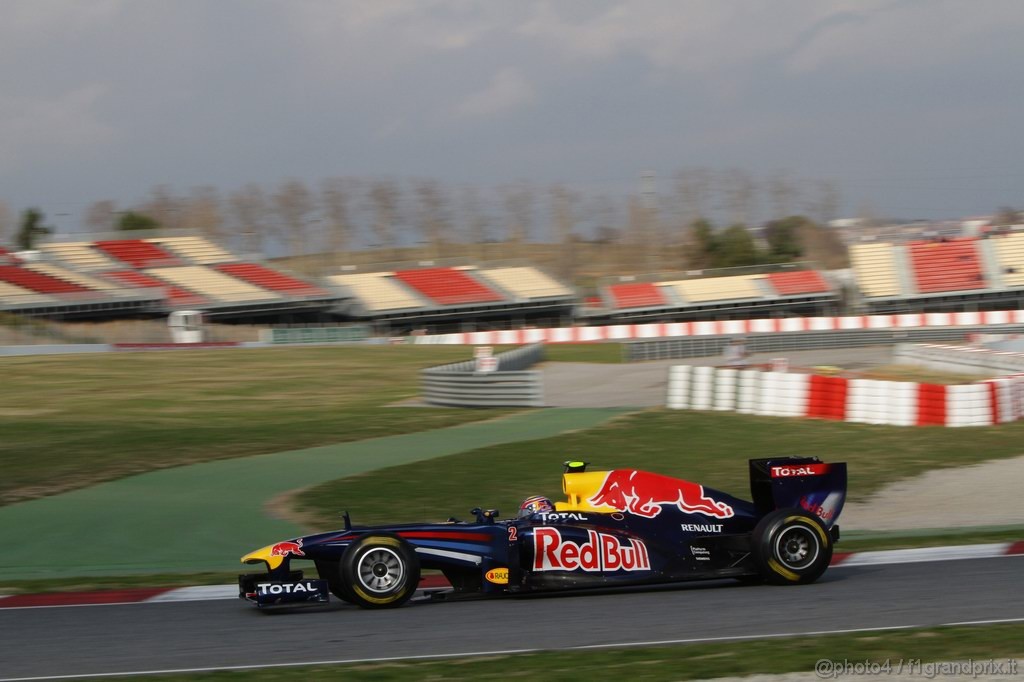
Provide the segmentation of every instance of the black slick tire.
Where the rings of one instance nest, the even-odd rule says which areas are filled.
[[[409,544],[400,538],[389,534],[371,534],[361,538],[350,546],[340,560],[340,577],[343,584],[343,599],[366,609],[394,608],[402,605],[412,597],[419,585],[420,571],[418,559]]]
[[[808,584],[820,578],[831,562],[833,547],[831,536],[817,518],[800,509],[781,509],[769,513],[758,523],[751,536],[752,552],[755,564],[766,582],[779,585]]]

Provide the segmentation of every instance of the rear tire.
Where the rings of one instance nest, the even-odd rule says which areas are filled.
[[[376,534],[365,536],[354,543],[347,549],[340,562],[340,575],[347,600],[363,608],[371,609],[399,607],[410,599],[419,585],[420,569],[417,557],[406,541],[392,535]]]
[[[779,585],[808,584],[818,579],[830,565],[833,551],[831,536],[817,518],[800,509],[782,509],[769,513],[756,526],[752,535],[752,546],[754,561],[766,582]]]

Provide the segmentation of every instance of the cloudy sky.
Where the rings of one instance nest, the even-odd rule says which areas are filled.
[[[0,0],[0,198],[13,210],[40,205],[67,232],[87,205],[101,198],[131,205],[161,183],[183,192],[203,184],[229,192],[249,182],[271,185],[291,176],[315,183],[329,176],[418,177],[491,186],[523,179],[541,183],[560,181],[588,192],[636,190],[640,173],[652,169],[665,184],[680,167],[740,168],[762,177],[783,168],[797,178],[834,180],[841,189],[845,214],[865,208],[883,216],[936,217],[985,213],[1004,205],[1024,207],[1024,2],[1013,0]]]

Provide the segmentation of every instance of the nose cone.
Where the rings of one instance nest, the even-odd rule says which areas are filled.
[[[282,555],[277,555],[273,554],[273,549],[276,545],[269,545],[249,553],[241,558],[241,563],[248,564],[263,562],[267,565],[269,572],[277,569],[283,562],[285,557]]]

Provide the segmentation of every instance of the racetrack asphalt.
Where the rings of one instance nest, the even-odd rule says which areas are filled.
[[[832,631],[940,625],[999,620],[1024,620],[1024,592],[1020,588],[1023,557],[1001,558],[874,566],[834,567],[816,584],[798,587],[742,587],[731,581],[694,584],[666,590],[442,603],[416,603],[396,610],[366,611],[337,603],[313,610],[261,613],[247,603],[218,601],[0,610],[0,631],[5,633],[0,656],[0,675],[5,679],[66,675],[87,675],[369,660],[384,658],[470,654],[810,634]]]
[[[415,461],[430,459],[496,444],[542,439],[572,430],[590,428],[626,411],[621,409],[548,409],[528,411],[500,418],[429,431],[279,453],[209,462],[150,472],[75,491],[0,508],[0,546],[18,549],[7,553],[0,563],[0,578],[8,579],[185,572],[220,571],[237,568],[239,556],[257,547],[303,533],[294,523],[268,515],[264,503],[279,494],[338,478]]]

